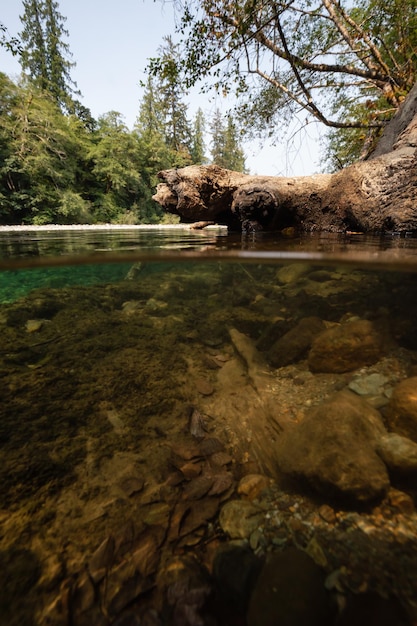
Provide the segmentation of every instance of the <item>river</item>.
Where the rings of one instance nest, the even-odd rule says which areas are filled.
[[[261,234],[245,236],[217,228],[195,231],[178,227],[0,229],[0,485],[0,624],[192,625],[352,624],[367,615],[368,623],[412,624],[417,618],[417,490],[417,357],[417,239],[393,236]]]

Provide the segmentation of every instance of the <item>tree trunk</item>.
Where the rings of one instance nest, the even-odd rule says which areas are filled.
[[[183,222],[213,221],[228,225],[231,229],[256,230],[280,230],[291,227],[306,231],[319,230],[333,232],[355,231],[366,232],[417,232],[417,83],[385,130],[375,151],[367,161],[361,161],[334,174],[321,174],[299,177],[252,176],[223,169],[217,166],[192,166],[162,171],[158,175],[163,182],[159,184],[154,199],[169,212],[179,215]]]

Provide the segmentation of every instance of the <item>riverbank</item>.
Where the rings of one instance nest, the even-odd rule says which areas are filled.
[[[45,225],[0,225],[0,232],[50,231],[54,230],[61,231],[73,230],[74,231],[82,231],[95,230],[99,231],[118,230],[194,230],[193,224],[142,224],[138,225],[118,224],[98,224],[94,225],[88,224],[76,224],[68,225],[49,224]],[[210,230],[227,232],[227,226],[216,224],[204,226],[204,230]]]

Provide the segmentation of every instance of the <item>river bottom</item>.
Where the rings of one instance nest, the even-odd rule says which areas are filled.
[[[417,535],[416,492],[417,402],[410,391],[417,380],[416,355],[417,343],[415,274],[296,263],[290,265],[229,263],[147,263],[126,266],[123,278],[112,274],[99,285],[52,286],[34,289],[14,301],[0,304],[1,349],[0,354],[1,401],[0,412],[1,536],[0,624],[98,625],[221,624],[348,624],[370,615],[368,624],[385,614],[392,624],[412,624],[417,618]],[[394,448],[392,434],[405,438],[405,452]],[[293,594],[294,603],[283,601]]]

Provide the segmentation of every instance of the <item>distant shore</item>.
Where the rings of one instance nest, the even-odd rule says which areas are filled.
[[[25,231],[76,230],[163,230],[193,230],[192,224],[146,224],[136,225],[114,224],[103,224],[95,225],[77,224],[69,225],[47,224],[45,225],[0,225],[0,232]],[[205,227],[204,230],[216,230],[227,231],[227,226],[214,224]]]

